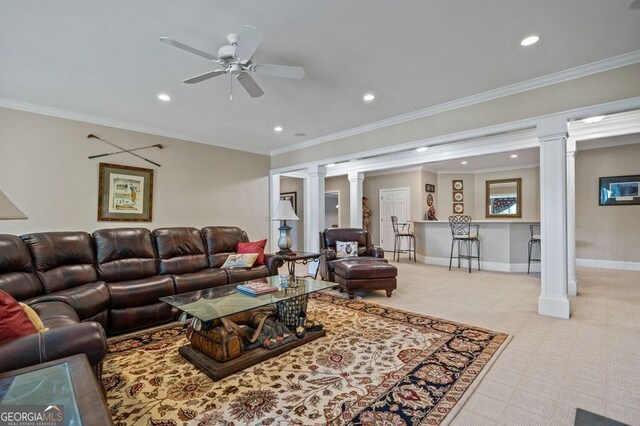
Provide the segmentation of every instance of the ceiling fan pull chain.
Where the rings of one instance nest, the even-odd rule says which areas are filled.
[[[229,100],[232,101],[233,99],[233,92],[232,94],[233,86],[233,76],[230,72],[230,95]]]

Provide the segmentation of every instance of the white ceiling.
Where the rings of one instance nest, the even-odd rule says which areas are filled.
[[[0,2],[0,99],[6,105],[16,101],[96,117],[154,132],[249,151],[267,153],[319,137],[589,63],[640,50],[640,12],[627,9],[628,0],[402,0],[320,0],[191,1],[125,0],[93,1],[5,0]],[[181,80],[215,68],[206,60],[159,42],[158,36],[167,36],[215,54],[228,33],[241,31],[243,25],[255,25],[266,37],[253,59],[257,62],[304,66],[307,74],[302,81],[255,76],[266,95],[252,100],[236,82],[233,101],[228,101],[229,78],[220,77],[193,85],[182,84]],[[540,42],[526,49],[518,44],[528,34],[540,34]],[[167,92],[174,98],[167,105],[156,100],[158,92]],[[363,104],[362,95],[371,90],[377,97],[373,103]],[[285,127],[279,135],[272,130],[275,124]]]

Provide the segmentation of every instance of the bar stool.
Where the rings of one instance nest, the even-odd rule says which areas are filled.
[[[410,261],[412,252],[413,254],[413,259],[416,263],[415,244],[415,238],[414,234],[410,232],[410,223],[399,223],[396,216],[391,216],[392,225],[394,233],[394,261],[397,254],[397,261],[400,262],[400,253],[408,253],[409,257]],[[407,239],[408,248],[405,250],[401,250],[402,243],[405,238]]]
[[[460,259],[463,258],[468,260],[469,273],[471,273],[471,267],[472,259],[474,258],[478,259],[478,270],[480,270],[480,262],[479,264],[480,254],[479,225],[477,224],[471,224],[472,216],[464,215],[454,215],[448,217],[452,235],[452,242],[451,246],[449,270],[451,270],[451,266],[452,262],[454,245],[457,245],[457,250],[458,268],[460,268]],[[473,246],[477,244],[477,255],[473,257],[472,252]],[[461,245],[464,245],[466,249],[466,254],[461,254]],[[471,231],[472,226],[476,230],[472,233]]]
[[[540,225],[530,225],[530,239],[528,243],[528,269],[527,274],[531,273],[530,272],[530,265],[531,261],[539,262],[542,260],[539,258],[531,258],[533,245],[537,245],[541,251],[541,244]]]

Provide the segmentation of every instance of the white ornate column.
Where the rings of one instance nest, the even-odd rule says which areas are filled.
[[[304,207],[305,205],[304,216],[305,227],[304,234],[304,243],[305,251],[310,252],[319,252],[319,232],[325,228],[325,183],[326,167],[315,165],[309,166],[307,170],[308,176],[305,180]]]
[[[270,249],[273,254],[280,250],[277,243],[280,235],[279,227],[280,225],[279,221],[271,221],[274,213],[277,208],[280,198],[280,174],[270,174],[270,186],[269,219],[272,223],[270,227]]]
[[[568,294],[572,296],[577,296],[578,292],[576,273],[576,257],[575,253],[576,243],[575,237],[576,225],[575,220],[576,216],[575,211],[575,168],[576,140],[570,136],[567,141],[566,161],[567,173],[567,251],[568,273]]]
[[[540,141],[540,159],[541,235],[542,242],[541,259],[541,292],[538,302],[538,314],[568,319],[570,315],[570,302],[568,297],[567,262],[567,192],[566,143],[568,135],[566,119],[553,117],[539,122],[537,126],[537,134]]]
[[[355,228],[363,228],[362,207],[363,185],[364,173],[360,172],[348,172],[348,179],[350,183],[350,227]]]

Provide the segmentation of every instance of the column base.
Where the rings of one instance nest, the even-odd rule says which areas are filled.
[[[548,316],[564,319],[570,319],[570,303],[568,297],[557,297],[545,295],[540,295],[538,302],[538,314]]]
[[[572,279],[574,280],[569,279],[568,282],[568,294],[571,296],[577,296],[578,294],[578,280],[576,279]]]

